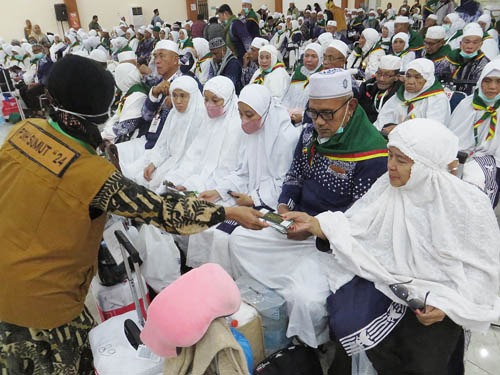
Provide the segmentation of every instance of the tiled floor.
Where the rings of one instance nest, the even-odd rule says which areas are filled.
[[[466,375],[496,375],[500,373],[500,328],[491,328],[486,335],[473,334],[471,342],[466,357]],[[87,305],[95,317],[97,322],[99,320],[93,297],[89,294],[87,298]],[[0,127],[0,145],[9,131],[13,125],[8,124],[2,124]],[[500,204],[496,211],[500,224]]]

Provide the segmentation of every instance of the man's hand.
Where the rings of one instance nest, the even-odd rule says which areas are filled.
[[[215,190],[208,190],[199,194],[198,198],[207,201],[212,202],[212,203],[217,201],[221,199],[221,197],[217,191]]]
[[[242,206],[253,207],[254,205],[253,199],[250,196],[243,193],[235,192],[231,192],[230,194],[233,198],[238,206]]]
[[[162,94],[166,96],[169,94],[170,82],[163,80],[157,85],[152,88],[152,93],[154,97],[157,97],[161,95]]]
[[[285,213],[290,212],[290,211],[289,207],[285,204],[279,204],[277,208],[277,212],[279,215],[283,215]]]
[[[153,174],[156,169],[155,165],[152,163],[151,163],[144,169],[143,176],[146,181],[151,181],[152,177]]]
[[[281,215],[285,220],[289,220],[293,221],[293,225],[288,229],[288,235],[290,239],[297,239],[301,240],[305,239],[311,235],[317,236],[322,239],[326,239],[326,237],[322,231],[319,222],[316,218],[309,215],[307,213],[301,212],[292,211]]]
[[[251,60],[251,56],[250,52],[246,52],[243,56],[242,62],[243,61],[242,67],[245,68],[247,68]]]
[[[225,207],[226,219],[229,220],[234,220],[247,229],[260,230],[268,226],[269,225],[260,219],[263,215],[262,213],[252,208],[248,207]]]
[[[435,307],[428,305],[427,305],[425,309],[425,313],[419,310],[416,310],[416,315],[419,322],[425,326],[429,326],[435,323],[443,321],[446,316],[446,314],[441,310]]]

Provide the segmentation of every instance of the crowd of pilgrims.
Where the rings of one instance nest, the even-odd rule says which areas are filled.
[[[500,72],[499,37],[492,14],[478,6],[458,7],[451,1],[430,1],[423,5],[404,3],[400,9],[342,9],[329,0],[323,11],[318,4],[299,11],[292,2],[286,13],[270,13],[265,5],[255,12],[250,0],[243,1],[241,13],[235,15],[228,5],[220,5],[215,16],[207,22],[201,17],[194,21],[163,23],[157,11],[150,25],[135,28],[124,19],[109,32],[98,25],[96,17],[91,31],[70,29],[64,36],[44,35],[36,25],[23,43],[2,44],[0,60],[15,81],[27,106],[36,107],[52,64],[69,53],[95,59],[114,74],[117,90],[113,116],[102,129],[102,139],[117,146],[121,171],[127,177],[159,193],[170,187],[182,191],[194,191],[200,198],[224,205],[242,205],[269,208],[283,214],[291,210],[316,215],[325,211],[346,211],[386,170],[386,145],[384,140],[399,124],[412,119],[435,120],[450,129],[459,139],[459,149],[468,153],[462,179],[481,189],[494,208],[498,202],[500,174],[500,138],[496,133],[500,100]],[[314,240],[291,234],[287,237],[271,230],[258,233],[225,222],[226,227],[212,229],[190,237],[186,245],[188,266],[195,267],[207,262],[218,262],[233,276],[247,274],[281,293],[287,301],[290,321],[287,333],[314,347],[328,341],[327,315],[324,304],[330,289],[317,268]],[[310,100],[321,99],[321,93],[309,93],[312,74],[332,70],[348,72],[352,93],[336,108],[309,109]],[[343,114],[342,125],[336,134],[322,137],[310,124],[331,120],[339,110]],[[280,273],[273,265],[277,255],[280,260]],[[261,248],[273,249],[267,253],[258,252]],[[348,111],[353,116],[344,124]]]

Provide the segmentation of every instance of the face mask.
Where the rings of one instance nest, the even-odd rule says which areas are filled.
[[[256,132],[261,129],[263,125],[261,121],[263,119],[258,119],[254,120],[242,120],[242,124],[241,126],[243,131],[247,134],[252,134]]]
[[[375,17],[373,16],[369,16],[368,19],[371,20],[375,19]]]
[[[278,34],[280,34],[280,35],[284,33],[284,30],[280,29],[279,31],[278,29]]]
[[[249,9],[247,8],[243,8],[245,14],[248,14],[249,13]]]
[[[498,94],[492,99],[487,98],[481,90],[478,90],[478,94],[481,99],[488,105],[492,105],[496,103],[496,101],[500,100],[500,93]]]
[[[24,56],[22,55],[16,54],[18,55],[14,55],[14,58],[19,61],[23,61],[24,60]]]
[[[478,51],[472,52],[474,53],[468,54],[466,53],[461,50],[460,53],[460,55],[464,58],[468,59],[473,58],[478,55]]]
[[[272,67],[269,68],[262,71],[265,73],[270,73],[272,71]]]
[[[33,60],[39,60],[44,57],[44,54],[42,53],[38,53],[33,55]]]
[[[351,101],[349,101],[344,105],[346,105],[346,109],[340,126],[337,130],[335,134],[335,135],[342,134],[344,131],[344,123],[347,113],[347,112],[349,108],[349,102]]]
[[[179,39],[179,42],[183,43],[187,41],[188,38],[187,37],[183,39]]]
[[[224,106],[219,106],[209,102],[206,102],[205,104],[209,118],[213,119],[221,116],[225,113],[225,109]]]
[[[451,27],[451,25],[449,24],[442,24],[442,26],[445,30],[445,32],[449,32]]]

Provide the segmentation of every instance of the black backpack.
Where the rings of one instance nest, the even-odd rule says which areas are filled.
[[[272,354],[257,365],[252,375],[323,375],[322,367],[315,349],[302,345],[291,345]]]

